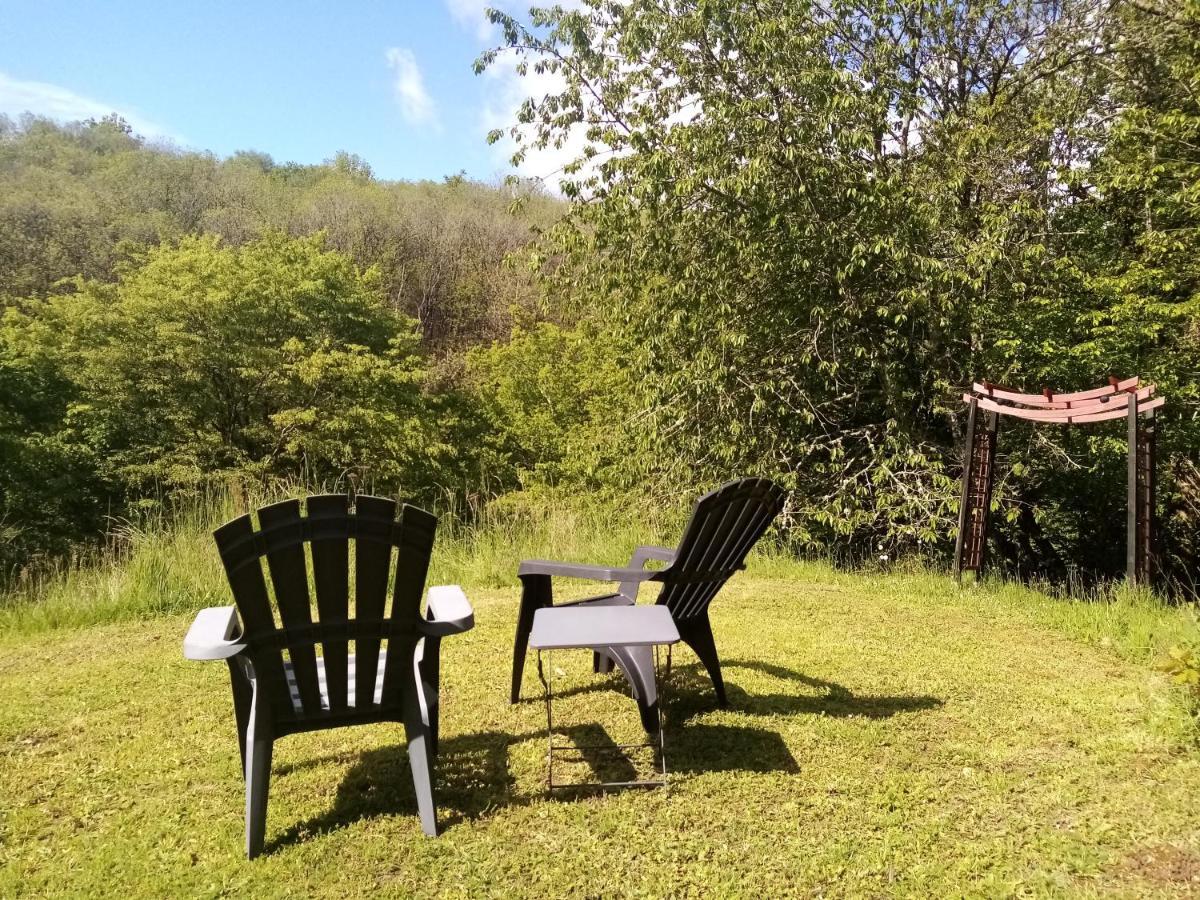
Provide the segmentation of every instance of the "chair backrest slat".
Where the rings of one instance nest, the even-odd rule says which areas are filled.
[[[416,624],[420,617],[420,606],[437,524],[437,518],[416,507],[404,505],[400,514],[402,538],[397,547],[397,561],[391,613],[393,628],[404,623],[412,623],[412,644],[417,640]],[[402,667],[411,667],[411,656],[407,653],[389,653],[386,661],[383,688],[384,703],[403,702],[402,689],[415,684],[411,672]],[[389,646],[399,642],[394,630]]]
[[[259,526],[270,536],[266,542],[268,567],[283,628],[287,630],[312,624],[311,606],[304,550],[302,519],[298,500],[287,500],[258,509]],[[297,690],[306,713],[317,714],[322,709],[315,648],[312,644],[289,648]]]
[[[712,494],[704,496],[698,502],[690,521],[681,538],[674,561],[669,568],[670,575],[679,578],[698,572],[707,570],[706,557],[723,517],[724,509],[721,515],[700,515],[701,506]],[[658,602],[668,604],[676,618],[686,618],[694,614],[695,599],[698,585],[681,582],[664,588]],[[724,488],[713,493],[720,493]]]
[[[709,604],[730,576],[742,565],[747,554],[782,509],[785,492],[769,480],[757,478],[745,478],[728,483],[700,498],[683,533],[673,562],[663,572],[660,580],[665,584],[657,602],[667,605],[676,619],[685,619],[706,615]]]
[[[438,519],[416,507],[403,506],[396,521],[397,503],[383,498],[358,496],[353,512],[343,494],[308,497],[303,513],[299,501],[281,502],[258,510],[259,531],[247,514],[217,529],[215,536],[242,622],[247,651],[270,704],[272,718],[288,732],[304,726],[303,721],[336,714],[340,723],[396,712],[414,683],[413,652],[420,638],[421,601]],[[389,650],[384,667],[385,697],[375,703],[382,640],[387,639]],[[355,640],[354,707],[349,704],[349,640]],[[393,548],[396,548],[393,609],[385,617]],[[288,653],[301,709],[295,707],[282,658]],[[316,646],[321,643],[328,709],[323,709]],[[280,616],[277,625],[263,572],[265,556]],[[354,541],[354,609],[349,607],[350,541]],[[304,544],[308,543],[311,553],[313,589],[310,593]]]
[[[243,623],[243,635],[252,646],[256,637],[264,637],[274,633],[275,623],[260,560],[262,556],[254,540],[255,533],[248,513],[231,521],[217,530],[214,534],[231,589]],[[290,706],[290,697],[282,662],[282,655],[278,649],[265,648],[253,656],[257,677],[272,706],[283,704]]]
[[[390,532],[396,516],[396,505],[393,501],[364,495],[356,500],[358,535],[355,546],[355,616],[360,619],[382,619],[384,615],[392,549]],[[378,640],[360,639],[356,641],[355,693],[357,705],[373,701],[377,679],[380,644]]]
[[[682,547],[689,539],[693,542],[689,560],[695,560],[688,565],[689,572],[713,571],[726,541],[741,512],[742,505],[727,501],[727,497],[735,490],[737,482],[723,486],[700,500],[692,519],[701,518],[701,527],[686,529],[681,542]],[[703,611],[724,580],[681,585],[672,611],[678,618],[689,618]]]
[[[312,525],[311,552],[319,620],[323,623],[347,622],[348,617],[349,542],[348,515],[348,500],[344,494],[311,496],[307,501],[308,513]],[[347,707],[348,665],[348,646],[345,640],[323,641],[323,658],[330,711],[344,711]]]

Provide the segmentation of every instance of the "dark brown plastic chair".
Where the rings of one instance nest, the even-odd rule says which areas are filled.
[[[432,785],[432,762],[437,753],[440,638],[473,628],[473,610],[457,586],[431,587],[424,616],[420,606],[438,519],[418,508],[397,503],[380,497],[358,496],[351,510],[346,495],[309,496],[304,516],[296,499],[258,509],[258,530],[247,513],[216,530],[215,537],[237,607],[206,608],[199,613],[184,640],[184,656],[196,660],[224,659],[229,664],[246,789],[246,852],[252,858],[263,850],[273,741],[291,733],[386,721],[403,722],[422,828],[430,837],[438,834]],[[305,544],[309,547],[317,618],[314,622]],[[354,570],[354,608],[349,610],[350,567]],[[391,573],[395,572],[390,610],[386,603]],[[274,595],[272,600],[264,574],[264,557]]]
[[[651,580],[664,584],[657,601],[669,608],[681,638],[697,655],[711,677],[720,705],[728,703],[708,613],[709,605],[726,581],[744,566],[745,557],[782,509],[786,491],[765,478],[742,478],[726,484],[699,499],[676,549],[640,545],[634,552],[627,567],[605,567],[539,560],[524,560],[517,571],[523,587],[515,639],[510,702],[518,702],[532,621],[537,609],[553,605],[552,577],[560,577],[619,583],[616,592],[560,605],[634,605],[640,584]],[[595,656],[595,671],[611,671],[612,658],[598,651]],[[668,564],[656,572],[643,568],[650,559]],[[650,729],[649,710],[642,710],[644,721]]]

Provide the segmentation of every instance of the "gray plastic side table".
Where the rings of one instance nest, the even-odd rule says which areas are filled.
[[[536,610],[528,644],[538,651],[538,674],[544,688],[548,731],[548,789],[593,787],[610,788],[664,786],[667,780],[661,709],[657,679],[658,647],[666,646],[667,671],[669,675],[671,646],[681,639],[670,612],[664,605],[642,606],[548,607]],[[649,738],[642,744],[616,745],[623,750],[645,747],[654,747],[659,763],[656,767],[658,778],[645,780],[558,784],[554,780],[554,758],[556,752],[577,752],[582,747],[556,744],[554,738],[552,667],[548,676],[542,662],[543,651],[585,649],[605,654],[616,662],[629,681]]]

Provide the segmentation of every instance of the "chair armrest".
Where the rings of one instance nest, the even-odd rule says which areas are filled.
[[[421,625],[421,631],[428,636],[444,636],[465,632],[474,626],[474,614],[473,609],[466,595],[458,585],[432,586],[428,593],[426,608],[427,621]]]
[[[610,567],[543,560],[523,560],[518,569],[518,576],[531,575],[545,575],[608,582],[638,582],[652,580],[661,574],[656,571],[648,571],[642,568]]]
[[[205,608],[200,611],[191,625],[183,643],[183,656],[188,659],[201,661],[227,659],[236,655],[246,648],[246,643],[235,640],[235,636],[240,636],[240,626],[235,606]]]
[[[672,548],[646,545],[637,547],[633,553],[629,564],[629,568],[642,568],[648,560],[654,560],[669,564],[674,561],[677,552]]]

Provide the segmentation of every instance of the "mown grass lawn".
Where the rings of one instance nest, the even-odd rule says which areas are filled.
[[[471,590],[478,626],[444,645],[443,748],[437,780],[443,835],[434,841],[420,834],[400,727],[377,726],[290,737],[277,744],[264,858],[243,859],[242,790],[225,668],[181,659],[185,616],[0,637],[0,797],[0,896],[62,894],[147,895],[744,896],[1175,895],[1200,890],[1200,755],[1176,735],[1177,701],[1170,687],[1147,667],[1047,626],[1041,614],[937,577],[847,577],[810,565],[783,579],[749,572],[732,582],[713,606],[714,627],[725,662],[732,707],[715,709],[710,686],[686,649],[677,655],[668,736],[669,790],[546,797],[544,712],[532,665],[527,673],[525,702],[510,707],[506,695],[517,590]],[[555,656],[566,677],[560,709],[581,737],[635,735],[637,714],[618,676],[592,677],[587,654]]]

